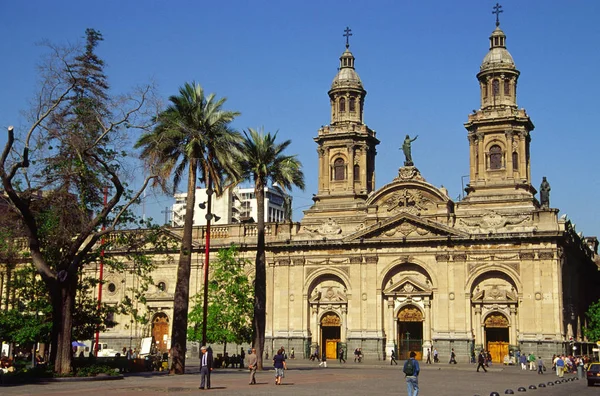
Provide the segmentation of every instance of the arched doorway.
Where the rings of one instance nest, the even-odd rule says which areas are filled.
[[[168,348],[167,347],[167,342],[169,331],[169,319],[165,313],[160,312],[154,315],[152,322],[152,328],[153,346],[155,346],[159,352],[166,352]]]
[[[508,355],[509,351],[509,322],[505,315],[498,312],[494,312],[487,316],[484,323],[485,332],[486,348],[492,356],[492,361],[500,363],[503,362],[504,356]]]
[[[417,354],[416,359],[420,360],[422,356],[423,334],[423,314],[420,309],[413,305],[407,305],[400,309],[397,316],[397,344],[399,348],[399,359],[407,359],[411,350]]]
[[[325,353],[328,359],[333,359],[334,361],[337,357],[338,344],[341,339],[341,323],[340,318],[337,314],[330,312],[322,316],[320,323],[321,333],[321,354]]]

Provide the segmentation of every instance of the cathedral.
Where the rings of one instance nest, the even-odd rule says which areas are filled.
[[[411,160],[411,137],[407,135],[402,148],[405,160],[394,179],[377,188],[375,182],[378,139],[374,131],[362,121],[367,96],[346,36],[346,47],[339,59],[339,68],[328,91],[331,113],[330,124],[319,129],[315,140],[318,157],[318,190],[314,192],[313,203],[299,223],[267,223],[267,350],[270,356],[282,345],[303,358],[316,350],[334,360],[341,348],[349,355],[359,347],[367,361],[386,359],[394,349],[401,360],[414,350],[420,359],[435,348],[442,359],[448,359],[453,348],[459,361],[465,362],[474,351],[488,349],[497,363],[516,350],[545,357],[562,352],[590,353],[597,340],[588,340],[582,335],[588,305],[600,298],[597,239],[579,236],[568,219],[550,206],[548,182],[544,180],[539,195],[531,178],[530,148],[534,124],[524,108],[517,107],[517,84],[520,74],[507,47],[506,35],[497,23],[489,38],[489,50],[483,59],[477,76],[481,105],[469,115],[464,125],[469,149],[469,182],[462,200],[452,200],[444,188],[431,185]],[[152,326],[145,330],[163,350],[168,345],[177,262],[164,260],[153,277],[159,286],[146,294]],[[211,226],[211,261],[219,248],[236,243],[247,258],[253,260],[257,225],[245,223]],[[201,292],[206,228],[195,227],[191,293]],[[144,335],[119,325],[101,336],[118,347]],[[107,300],[120,294],[118,289],[131,280],[114,278],[105,284]],[[183,230],[173,227],[170,231],[176,238]]]

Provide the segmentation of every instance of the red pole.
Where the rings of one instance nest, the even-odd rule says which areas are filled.
[[[209,181],[207,191],[208,199],[207,197],[206,231],[205,254],[203,296],[203,313],[202,336],[202,345],[205,346],[207,345],[207,325],[208,303],[208,283],[209,263],[210,241],[210,226],[212,217],[211,208],[211,202],[212,192],[210,178]]]
[[[105,238],[106,237],[102,236],[101,243],[102,249],[101,247],[100,257],[99,276],[98,299],[98,303],[97,308],[99,312],[101,308],[102,292],[103,271],[104,251]],[[98,326],[95,335],[94,354],[97,358],[99,347],[98,349],[99,339],[99,330]],[[103,204],[105,208],[107,206],[108,188],[106,185],[104,188]],[[102,230],[105,230],[105,226],[103,221]]]

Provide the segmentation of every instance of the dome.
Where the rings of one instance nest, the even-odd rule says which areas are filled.
[[[350,68],[341,68],[333,80],[331,88],[334,89],[334,88],[349,87],[362,88],[362,83],[359,76],[354,69]]]
[[[353,88],[358,88],[362,89],[362,83],[359,77],[354,68],[354,63],[355,59],[353,55],[347,47],[340,58],[340,66],[339,70],[332,83],[332,89],[344,87]]]
[[[493,68],[497,68],[501,67],[506,68],[515,68],[514,60],[509,52],[505,48],[499,47],[495,47],[490,50],[486,55],[483,60],[481,66],[481,70],[485,70]]]
[[[482,71],[490,69],[503,68],[508,68],[515,69],[514,60],[506,48],[506,37],[503,31],[497,26],[489,38],[490,42],[490,49],[484,58],[480,68]]]

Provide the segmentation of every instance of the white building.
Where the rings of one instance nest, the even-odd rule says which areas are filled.
[[[217,197],[213,194],[211,212],[217,217],[220,224],[227,224],[245,222],[255,222],[257,218],[257,202],[253,187],[245,188],[235,187],[224,192],[222,196]],[[269,187],[265,187],[265,222],[283,222],[286,218],[285,214],[286,212],[284,204],[287,198],[291,207],[292,198],[288,195]],[[199,226],[206,225],[206,219],[207,209],[205,204],[207,200],[206,188],[196,188],[195,205],[193,221],[193,226]],[[183,226],[185,212],[187,192],[175,194],[175,202],[172,207],[171,225],[174,227],[179,227]]]

